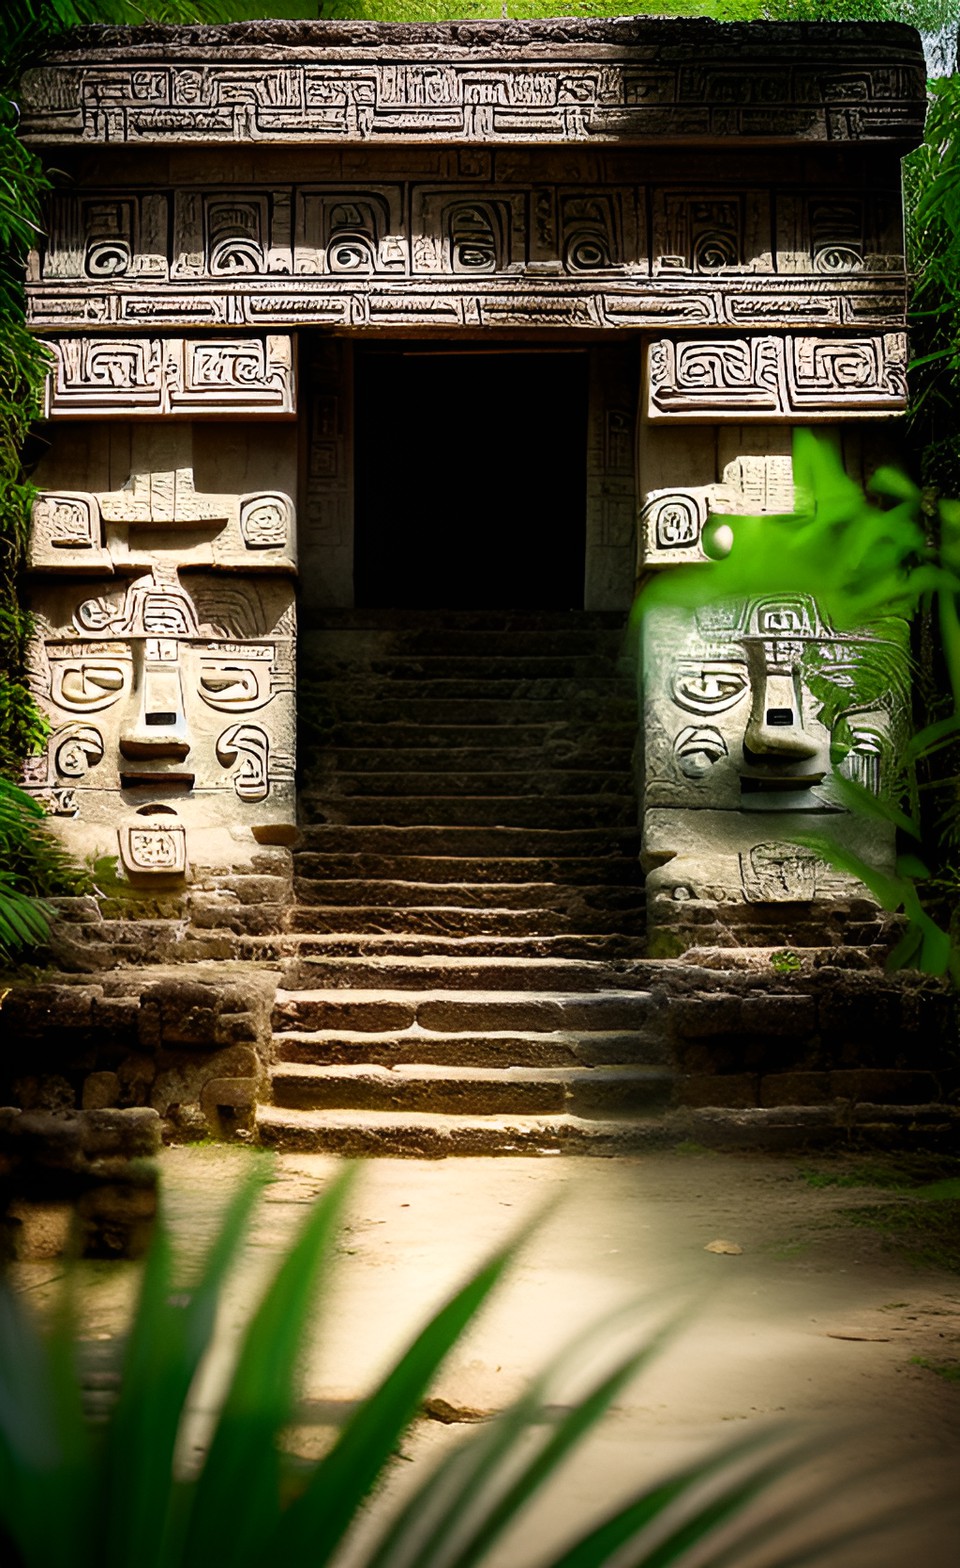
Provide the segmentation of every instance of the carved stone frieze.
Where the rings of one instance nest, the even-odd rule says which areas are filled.
[[[281,580],[196,575],[181,581],[174,566],[155,564],[151,571],[124,583],[50,586],[38,599],[30,683],[52,726],[46,752],[28,763],[24,786],[57,817],[72,817],[70,841],[75,850],[117,854],[131,876],[181,875],[187,863],[230,863],[230,830],[245,827],[277,834],[294,823],[294,612],[292,586]]]
[[[294,509],[290,495],[279,488],[246,493],[203,493],[195,487],[193,434],[188,424],[174,423],[134,427],[131,435],[129,476],[120,488],[94,492],[40,491],[34,504],[27,562],[32,570],[87,575],[149,571],[159,556],[170,555],[179,565],[223,567],[249,571],[294,571],[296,558]]]
[[[129,418],[138,416],[225,417],[244,416],[291,418],[295,413],[295,382],[292,338],[284,336],[196,339],[133,337],[64,337],[47,339],[53,361],[47,384],[46,415],[50,418]]]
[[[149,193],[58,196],[50,214],[50,240],[33,259],[28,289],[32,324],[41,329],[102,325],[165,328],[195,325],[286,325],[318,321],[360,328],[389,324],[526,324],[547,312],[571,326],[902,326],[905,308],[903,248],[897,205],[888,191],[842,190],[816,203],[792,188],[719,186],[711,190],[621,183],[571,184],[557,178],[561,160],[547,156],[539,183],[479,182],[295,185]],[[101,213],[112,214],[125,236],[110,271],[89,261],[104,225]]]
[[[906,411],[907,341],[904,333],[865,333],[857,336],[800,334],[663,338],[650,343],[647,353],[647,414],[650,421],[799,420],[894,415]]]
[[[471,22],[418,28],[366,23],[261,23],[252,28],[94,30],[75,40],[81,49],[62,52],[27,74],[23,87],[25,135],[38,143],[161,142],[420,141],[469,142],[775,139],[908,141],[918,139],[924,112],[925,73],[916,33],[892,27],[726,25],[695,19],[632,18],[588,23],[571,18],[547,23]]]

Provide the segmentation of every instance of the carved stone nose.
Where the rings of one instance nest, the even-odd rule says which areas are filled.
[[[820,746],[804,730],[797,679],[792,671],[769,668],[757,650],[751,649],[752,704],[744,735],[744,750],[755,757],[771,763],[780,760],[785,762],[809,759],[819,754]]]
[[[148,660],[142,669],[139,684],[139,702],[133,722],[120,730],[119,745],[121,755],[127,759],[168,757],[181,761],[189,754],[190,744],[187,732],[179,670],[175,667],[152,665]]]

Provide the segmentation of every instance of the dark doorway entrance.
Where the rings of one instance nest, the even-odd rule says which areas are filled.
[[[586,489],[587,354],[581,351],[444,351],[433,345],[359,347],[356,358],[356,430],[355,595],[359,607],[580,609],[583,605]]]

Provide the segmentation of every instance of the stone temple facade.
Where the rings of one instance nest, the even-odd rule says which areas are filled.
[[[524,605],[527,578],[568,572],[565,608],[626,612],[639,575],[702,559],[701,534],[710,512],[783,512],[792,509],[791,428],[815,423],[837,433],[854,472],[890,451],[906,394],[905,282],[899,158],[922,134],[925,72],[917,35],[901,26],[759,25],[637,19],[401,27],[360,23],[255,23],[217,29],[90,29],[25,78],[23,136],[62,171],[28,281],[30,324],[50,348],[48,455],[40,466],[29,563],[38,628],[31,677],[52,725],[46,754],[29,762],[29,785],[75,851],[115,857],[130,884],[173,891],[247,869],[262,846],[291,842],[295,827],[296,619],[363,602],[389,604],[409,498],[452,531],[492,451],[513,448],[514,468],[542,476],[521,492],[531,539],[497,537],[490,603]],[[732,925],[749,926],[749,905],[841,903],[855,887],[791,841],[809,824],[858,849],[864,833],[832,788],[831,733],[841,721],[853,738],[842,768],[879,789],[897,728],[896,681],[865,706],[823,699],[891,646],[832,629],[809,597],[652,614],[646,623],[639,784],[651,921],[681,927],[688,901],[725,906]],[[402,367],[443,365],[465,443],[457,478],[402,463],[370,491],[381,429],[419,392]],[[498,405],[514,377],[521,396],[541,410],[536,447]],[[563,445],[580,516],[562,523],[548,482]],[[471,373],[494,350],[499,378],[478,402]],[[490,513],[510,510],[513,485],[503,465]],[[360,393],[383,373],[395,404]],[[483,546],[482,521],[464,529],[464,552]],[[416,589],[396,581],[397,604],[415,602]],[[381,531],[358,516],[361,489]]]
[[[27,284],[31,323],[52,356],[28,573],[36,629],[30,674],[51,730],[26,779],[68,847],[93,862],[92,893],[63,901],[43,981],[22,980],[2,1001],[3,1023],[22,1044],[0,1070],[0,1155],[49,1144],[51,1113],[92,1118],[85,1148],[111,1152],[115,1121],[303,1148],[417,1154],[615,1149],[677,1138],[766,1142],[949,1135],[956,1025],[940,982],[880,970],[888,916],[798,838],[819,834],[882,865],[893,846],[847,806],[841,775],[882,791],[908,703],[903,627],[839,630],[807,592],[648,612],[639,631],[642,700],[626,629],[638,582],[705,561],[714,516],[793,510],[792,433],[800,425],[827,433],[855,477],[893,459],[906,395],[905,276],[899,158],[922,137],[926,77],[917,33],[900,25],[731,25],[647,18],[403,26],[326,22],[77,31],[23,81],[22,133],[59,173]]]

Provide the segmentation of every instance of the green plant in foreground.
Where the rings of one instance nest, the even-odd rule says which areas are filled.
[[[0,958],[9,959],[28,947],[44,944],[49,934],[48,907],[24,891],[23,879],[13,867],[32,852],[42,853],[42,846],[36,837],[36,827],[44,814],[42,808],[22,790],[0,777],[0,920]]]
[[[257,1172],[233,1198],[198,1281],[189,1291],[174,1288],[169,1233],[159,1221],[145,1270],[115,1405],[105,1421],[89,1425],[83,1416],[68,1313],[61,1311],[47,1340],[38,1333],[7,1281],[0,1290],[0,1556],[19,1568],[253,1568],[267,1561],[321,1568],[336,1556],[418,1410],[437,1368],[474,1318],[531,1228],[489,1258],[431,1319],[373,1393],[354,1411],[324,1458],[308,1467],[281,1452],[280,1438],[294,1411],[293,1378],[314,1305],[315,1285],[327,1275],[353,1173],[348,1166],[313,1207],[248,1325],[209,1447],[195,1473],[183,1474],[177,1450],[192,1383],[211,1346],[220,1287],[243,1239],[253,1203],[269,1174]],[[655,1333],[597,1376],[581,1399],[557,1415],[547,1405],[551,1368],[514,1404],[451,1451],[393,1514],[368,1552],[350,1557],[354,1568],[465,1568],[485,1562],[493,1545],[634,1376],[655,1355],[675,1323]],[[711,1452],[636,1492],[627,1503],[552,1558],[549,1568],[667,1568],[695,1561],[704,1568],[733,1567],[790,1521],[810,1516],[810,1500],[800,1497],[755,1517],[746,1506],[810,1449],[765,1427]],[[750,1562],[798,1565],[818,1559],[822,1543]],[[568,1349],[565,1360],[595,1348],[609,1320]]]

